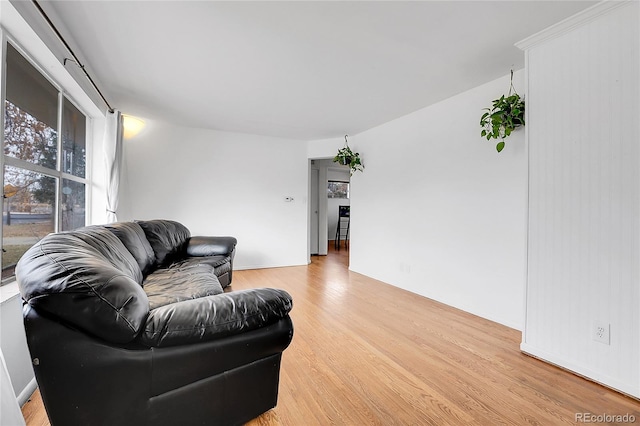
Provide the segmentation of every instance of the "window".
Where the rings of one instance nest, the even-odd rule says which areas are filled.
[[[87,118],[72,102],[11,45],[7,43],[6,66],[6,92],[3,131],[4,138],[3,173],[2,257],[2,282],[13,277],[16,263],[25,251],[48,233],[74,229],[85,225],[86,181],[86,146]]]
[[[329,180],[328,183],[328,198],[349,199],[349,182]]]

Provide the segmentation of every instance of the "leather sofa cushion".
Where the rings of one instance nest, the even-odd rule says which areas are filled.
[[[48,235],[29,249],[17,264],[16,275],[22,298],[39,311],[57,317],[79,329],[114,343],[125,343],[134,339],[145,322],[149,309],[148,299],[140,285],[142,281],[142,273],[136,261],[128,250],[114,234],[103,227],[94,226],[72,231]]]
[[[218,255],[216,256],[190,257],[180,261],[173,264],[172,267],[185,267],[191,265],[198,265],[202,264],[212,266],[213,268],[217,268],[221,266],[221,265],[230,264],[230,256]]]
[[[231,273],[232,267],[231,269],[231,265],[229,262],[225,262],[218,265],[214,267],[214,272],[216,276],[221,277],[225,274],[227,274]],[[225,286],[230,284],[231,283],[227,283]]]
[[[150,220],[148,221],[136,221],[142,228],[155,254],[156,263],[159,267],[168,266],[174,261],[184,256],[187,244],[190,237],[190,231],[183,225],[177,222],[169,220]]]
[[[276,322],[287,315],[292,308],[292,298],[286,291],[278,289],[260,288],[226,293],[165,305],[151,310],[139,339],[141,343],[151,347],[162,347],[196,343],[211,340],[220,337],[237,334],[259,328]]]
[[[187,256],[202,256],[225,255],[234,252],[237,241],[236,237],[218,237],[196,236],[189,239],[187,246]]]
[[[212,266],[204,264],[188,264],[180,265],[174,264],[170,268],[164,269],[160,269],[149,275],[145,281],[144,290],[148,297],[151,310],[164,305],[197,298],[219,294],[223,292],[222,288]]]
[[[173,267],[178,265],[182,267],[189,265],[209,265],[213,267],[213,274],[220,279],[223,275],[231,272],[231,256],[204,256],[202,257],[190,257],[172,265]],[[220,284],[226,287],[229,283],[219,279]]]
[[[112,232],[120,240],[133,256],[141,269],[143,276],[146,276],[156,268],[156,261],[155,254],[143,230],[139,224],[134,222],[120,222],[104,225],[104,227]]]

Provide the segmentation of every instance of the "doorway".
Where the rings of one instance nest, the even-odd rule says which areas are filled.
[[[330,159],[311,159],[309,165],[310,169],[309,200],[309,255],[327,255],[329,245],[334,245],[336,232],[339,221],[339,206],[350,205],[350,195],[349,191],[350,181],[350,172],[348,166],[341,166],[335,163]]]

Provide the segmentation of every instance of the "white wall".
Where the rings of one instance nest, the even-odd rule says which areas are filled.
[[[146,120],[145,130],[134,138],[125,140],[125,172],[119,220],[162,218],[176,220],[186,225],[194,235],[232,235],[238,239],[237,253],[234,265],[236,269],[307,265],[307,202],[308,176],[307,145],[302,141],[183,127],[161,122]],[[285,202],[285,197],[294,197],[294,202]]]
[[[484,108],[509,89],[509,77],[499,79],[360,134],[353,138],[353,145],[361,154],[366,170],[352,177],[350,268],[355,271],[520,330],[523,324],[523,296],[525,271],[526,180],[527,170],[523,130],[513,132],[501,154],[496,152],[494,141],[489,142],[481,138],[479,120]],[[514,83],[517,90],[523,92],[523,72],[515,73]]]
[[[344,147],[345,142],[343,137],[339,137],[337,138],[332,138],[309,141],[307,144],[307,155],[309,159],[333,159],[339,149]],[[349,136],[350,146],[353,148],[354,137]]]
[[[558,34],[558,26],[528,41],[529,152],[530,164],[529,258],[526,321],[522,350],[635,396],[640,397],[640,216],[640,8],[638,2],[624,4],[610,2],[599,6],[560,27],[568,32]],[[610,326],[609,345],[594,341],[596,325]],[[604,10],[606,14],[594,17],[594,11]]]

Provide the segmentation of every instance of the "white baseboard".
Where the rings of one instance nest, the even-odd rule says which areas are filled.
[[[549,363],[563,369],[567,370],[584,378],[625,394],[636,399],[640,399],[640,389],[632,384],[623,382],[617,379],[578,364],[570,360],[539,349],[523,342],[520,346],[521,351],[528,355]]]
[[[284,267],[307,266],[310,262],[306,261],[304,263],[286,264],[279,265],[269,264],[249,264],[237,265],[234,263],[233,271],[238,271],[244,270],[261,269],[282,268]]]
[[[31,396],[35,391],[37,387],[37,383],[35,377],[25,386],[25,388],[20,393],[17,397],[18,403],[21,407],[28,401]]]

